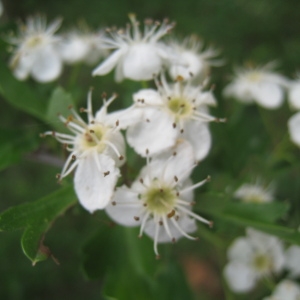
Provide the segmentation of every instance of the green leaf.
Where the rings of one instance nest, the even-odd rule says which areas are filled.
[[[19,161],[22,155],[33,150],[37,148],[38,144],[38,134],[34,131],[26,131],[22,129],[10,129],[0,128],[0,170],[1,170]]]
[[[92,279],[99,278],[103,279],[103,294],[105,299],[165,299],[166,293],[165,284],[169,286],[168,291],[171,296],[170,299],[192,299],[181,269],[174,260],[169,260],[167,254],[164,254],[160,260],[156,260],[153,248],[153,241],[146,237],[138,239],[138,228],[123,228],[119,226],[109,227],[104,225],[87,243],[83,249],[83,269],[88,277]],[[169,291],[172,287],[173,291]]]
[[[196,208],[202,211],[209,214],[216,218],[238,225],[248,227],[252,227],[270,234],[275,235],[291,243],[300,245],[300,233],[298,230],[274,224],[273,222],[286,214],[289,207],[288,203],[277,202],[257,204],[255,203],[243,203],[233,202],[222,196],[218,195],[207,195],[204,200],[198,201]]]
[[[47,252],[47,248],[43,244],[43,235],[49,228],[54,220],[68,209],[72,205],[77,202],[72,186],[67,186],[37,201],[23,204],[18,206],[12,207],[0,214],[0,231],[10,231],[20,229],[24,229],[24,232],[21,241],[22,248],[26,256],[31,260],[33,264],[45,259],[49,256],[50,252]]]
[[[3,62],[0,62],[0,76],[1,80],[0,85],[0,94],[12,105],[16,108],[21,110],[27,113],[44,121],[45,120],[46,106],[45,99],[41,99],[39,95],[27,84],[24,82],[18,81],[12,74],[11,70],[8,69]]]
[[[62,115],[66,117],[71,114],[70,113],[69,107],[74,105],[74,102],[72,98],[71,94],[67,93],[62,87],[57,87],[53,92],[50,98],[49,104],[47,110],[46,117],[48,121],[52,124],[55,129],[61,132],[63,131],[64,132],[68,131],[63,123],[59,120],[58,115],[58,113]]]

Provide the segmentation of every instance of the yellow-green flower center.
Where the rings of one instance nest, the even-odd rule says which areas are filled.
[[[262,76],[259,72],[255,71],[253,71],[248,74],[248,79],[253,82],[259,82],[261,80]]]
[[[190,102],[183,98],[173,98],[168,101],[168,107],[171,112],[176,115],[177,118],[185,117],[190,115],[192,112],[193,108]]]
[[[168,187],[158,187],[154,186],[156,187],[150,187],[145,194],[142,195],[142,198],[150,211],[155,214],[162,215],[168,214],[172,212],[174,208],[175,204],[177,198],[174,190]]]
[[[103,143],[103,139],[106,132],[106,128],[103,126],[98,124],[96,125],[90,125],[84,134],[82,135],[81,140],[81,146],[85,151],[89,148],[96,147],[98,152],[102,152],[105,148],[105,144]]]
[[[26,42],[26,45],[31,48],[33,48],[41,44],[42,44],[43,40],[44,39],[40,36],[32,36],[34,37],[30,37]]]
[[[272,261],[270,257],[268,255],[264,254],[259,254],[255,256],[253,262],[254,267],[257,271],[264,272],[269,271],[272,266]]]

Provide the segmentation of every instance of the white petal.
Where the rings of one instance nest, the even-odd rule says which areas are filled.
[[[274,296],[270,299],[279,300],[298,300],[300,296],[300,289],[299,285],[294,282],[290,280],[284,280],[278,284],[272,296]]]
[[[231,260],[242,262],[246,264],[247,263],[252,260],[253,254],[253,250],[252,250],[250,241],[246,238],[241,237],[243,238],[239,238],[235,239],[228,250],[228,258]]]
[[[300,110],[300,82],[293,84],[289,92],[289,101],[290,105],[293,109]]]
[[[295,277],[300,276],[300,247],[298,246],[293,245],[288,248],[285,254],[285,266],[289,271],[291,276]]]
[[[13,70],[14,75],[17,79],[21,80],[25,80],[28,76],[30,73],[32,66],[34,62],[34,56],[33,54],[25,53],[19,53],[18,51],[12,59],[11,63]]]
[[[106,206],[106,212],[112,219],[114,221],[119,224],[126,226],[136,226],[141,224],[141,220],[137,221],[133,218],[136,216],[140,216],[142,204],[138,205],[139,204],[132,204],[129,202],[139,202],[138,194],[134,192],[130,189],[125,186],[121,186],[123,187],[117,189],[115,193],[111,203]],[[116,203],[114,206],[112,203],[114,200]]]
[[[178,229],[174,226],[172,222],[167,218],[168,225],[171,233],[171,239],[170,237],[166,231],[163,225],[160,225],[158,238],[157,242],[160,243],[172,242],[172,238],[178,239],[182,237],[183,236]],[[197,229],[195,220],[190,218],[184,215],[179,218],[177,222],[178,224],[184,232],[188,233],[192,233],[193,232]],[[145,233],[154,240],[155,232],[155,225],[156,225],[153,219],[151,219],[146,223],[145,228]]]
[[[283,89],[279,86],[276,84],[267,82],[263,82],[259,84],[258,84],[254,90],[253,89],[254,96],[257,101],[257,103],[264,107],[268,109],[274,109],[279,107],[283,102],[284,98]]]
[[[142,102],[148,105],[163,105],[162,97],[160,95],[156,90],[152,89],[143,89],[133,95],[133,99],[135,103],[139,104],[141,100]]]
[[[226,86],[223,92],[224,97],[231,97],[235,98],[241,102],[246,103],[253,103],[252,86],[252,84],[250,84],[244,80],[237,80]]]
[[[165,151],[159,155],[153,156],[151,164],[151,176],[161,178],[162,173],[164,181],[169,182],[173,182],[175,175],[179,181],[183,181],[189,177],[192,171],[193,166],[195,166],[195,160],[193,148],[189,142],[183,140],[179,140],[174,147]],[[176,155],[172,154],[176,153]]]
[[[195,156],[196,160],[200,161],[204,159],[208,154],[211,147],[211,135],[207,124],[205,123],[200,122],[196,121],[189,121],[185,123],[184,127],[184,131],[182,135],[181,136],[192,144],[195,154]]]
[[[119,167],[125,163],[125,142],[122,134],[118,131],[114,131],[114,132],[109,133],[109,137],[107,137],[107,141],[114,145],[120,155],[118,155],[112,147],[108,145],[107,146],[104,152],[104,154],[108,155],[110,157],[114,160],[117,167]],[[122,158],[124,159],[120,159],[120,156],[124,157]]]
[[[288,127],[291,140],[297,145],[300,146],[300,112],[299,112],[294,115],[288,120]]]
[[[120,60],[121,58],[127,50],[127,48],[121,48],[115,51],[105,60],[97,67],[93,70],[92,74],[93,76],[100,75],[105,75],[111,71],[117,64]]]
[[[125,78],[127,78],[138,81],[147,80],[151,80],[155,74],[157,74],[161,71],[162,65],[162,61],[159,55],[158,55],[156,47],[150,44],[144,43],[139,43],[130,47],[128,53],[124,56],[123,67],[123,73]]]
[[[36,52],[36,56],[31,72],[32,75],[37,81],[42,82],[48,82],[56,79],[60,74],[62,70],[62,65],[61,60],[58,54],[51,45],[41,50],[37,53]]]
[[[176,141],[177,135],[177,130],[172,127],[173,121],[172,117],[168,114],[155,108],[144,108],[144,120],[131,127],[128,128],[127,133],[127,140],[130,146],[134,148],[137,153],[145,157],[147,155],[145,150],[149,150],[149,156],[157,154],[162,151],[174,145]]]
[[[241,293],[245,293],[249,291],[255,286],[256,280],[255,274],[252,271],[247,265],[237,262],[231,262],[225,266],[224,272],[224,276],[226,279],[229,286],[234,292]]]
[[[82,158],[77,158],[82,160],[79,163],[76,171],[74,180],[75,190],[82,206],[90,212],[94,212],[95,210],[102,209],[108,204],[111,199],[113,195],[115,186],[119,175],[119,170],[115,166],[114,160],[107,156],[102,154],[98,155],[99,164],[101,169],[99,170],[96,163],[95,159],[92,154]],[[106,177],[104,174],[105,172],[110,172]]]

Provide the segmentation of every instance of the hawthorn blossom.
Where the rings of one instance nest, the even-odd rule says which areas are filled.
[[[271,296],[267,297],[266,297],[262,300],[299,300],[300,298],[300,286],[296,283],[290,280],[284,280],[277,284],[277,285]]]
[[[91,32],[88,28],[84,27],[84,28],[67,32],[63,37],[59,45],[59,51],[62,58],[64,62],[68,64],[72,64],[80,62],[84,62],[90,65],[92,65],[98,62],[100,58],[107,55],[106,50],[102,49],[102,40],[103,34],[101,31],[97,32]]]
[[[285,255],[285,268],[288,270],[291,277],[300,277],[300,246],[292,245],[286,250]]]
[[[144,25],[144,33],[141,32],[139,23],[136,19],[134,14],[130,14],[129,17],[132,25],[128,25],[125,30],[107,30],[111,37],[103,38],[103,48],[108,49],[116,49],[112,54],[93,71],[93,76],[98,75],[104,75],[108,73],[114,68],[116,67],[115,76],[116,81],[119,82],[126,78],[137,81],[148,80],[153,79],[153,75],[159,73],[166,62],[169,60],[170,56],[166,46],[158,42],[166,34],[174,27],[174,24],[168,24],[167,20],[161,23],[146,19]]]
[[[161,77],[162,82],[160,83],[156,80],[158,90],[150,89],[143,89],[133,95],[135,110],[141,110],[143,115],[143,120],[130,126],[127,131],[127,141],[141,156],[146,156],[146,148],[152,156],[162,151],[175,145],[177,139],[184,139],[191,143],[194,149],[196,160],[200,161],[207,155],[211,146],[211,137],[207,123],[211,121],[221,122],[225,119],[218,119],[207,114],[207,105],[213,105],[216,103],[211,91],[202,92],[203,86],[196,87],[192,86],[188,83],[184,83],[179,80],[171,85],[167,83],[164,76]]]
[[[169,70],[170,76],[175,80],[179,76],[186,80],[193,78],[199,78],[207,76],[210,68],[210,66],[217,66],[221,64],[221,60],[214,60],[213,58],[217,56],[219,53],[216,49],[210,48],[203,50],[203,45],[197,36],[193,35],[181,42],[177,41],[171,42],[169,46],[171,50],[169,50],[175,52],[174,56],[178,57],[177,60],[170,65]]]
[[[179,238],[184,236],[190,239],[197,239],[188,234],[196,230],[195,220],[211,225],[212,223],[192,212],[191,207],[193,204],[193,190],[201,186],[209,180],[209,177],[206,179],[193,185],[189,176],[195,164],[192,147],[186,142],[181,140],[172,151],[167,151],[155,157],[151,161],[148,157],[147,164],[141,171],[137,179],[130,188],[124,185],[116,190],[111,204],[106,207],[106,212],[115,222],[125,226],[140,226],[139,238],[144,232],[154,240],[154,251],[158,259],[159,255],[157,247],[157,243],[174,242]]]
[[[274,200],[273,194],[273,190],[272,186],[265,187],[263,186],[258,182],[255,183],[257,184],[248,184],[246,183],[239,187],[234,194],[234,197],[240,199],[244,202],[261,203],[266,203],[270,202]]]
[[[300,147],[300,112],[298,112],[288,119],[288,129],[292,142],[296,144],[296,145]]]
[[[64,144],[66,148],[70,153],[61,172],[57,177],[61,180],[69,174],[76,168],[74,180],[75,190],[82,206],[91,213],[98,209],[103,209],[112,198],[114,190],[119,174],[119,167],[124,163],[125,143],[122,135],[119,131],[118,124],[118,119],[113,123],[107,112],[108,105],[117,97],[114,95],[108,100],[104,100],[104,104],[94,117],[92,111],[91,92],[88,93],[87,109],[81,109],[87,113],[88,120],[87,124],[72,107],[71,109],[72,115],[66,118],[60,115],[60,119],[65,125],[74,135],[54,132],[46,132],[42,135],[49,135],[53,136],[60,142]]]
[[[30,75],[39,82],[47,82],[55,80],[60,74],[62,70],[62,62],[59,54],[57,48],[59,37],[53,34],[59,29],[61,23],[61,19],[57,19],[47,26],[45,17],[41,16],[34,17],[28,18],[26,24],[20,24],[19,29],[19,35],[10,37],[7,39],[15,48],[10,63],[10,65],[16,78],[20,80],[25,80]]]
[[[290,82],[288,94],[288,97],[289,103],[292,109],[299,110],[300,110],[300,75],[297,76],[299,77],[297,80]]]
[[[229,248],[227,253],[229,261],[224,270],[224,275],[230,288],[235,292],[240,293],[244,293],[249,291],[254,288],[258,280],[266,276],[270,276],[277,273],[282,270],[284,263],[284,251],[282,242],[278,238],[258,231],[248,227],[246,231],[247,236],[236,239]]]
[[[270,109],[275,109],[279,107],[283,103],[284,97],[284,90],[288,85],[287,80],[281,75],[273,71],[272,70],[273,64],[268,64],[262,67],[248,68],[237,70],[235,79],[225,88],[224,92],[224,96],[229,97],[233,97],[242,102],[246,104],[255,102],[265,108]]]

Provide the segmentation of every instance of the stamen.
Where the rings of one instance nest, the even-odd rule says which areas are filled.
[[[202,217],[201,217],[193,212],[185,208],[180,205],[176,205],[177,208],[191,216],[201,222],[210,225],[208,226],[212,226],[212,222]]]
[[[142,217],[142,220],[140,230],[139,235],[140,239],[142,237],[145,225],[150,215],[150,211],[145,212],[147,213]]]
[[[192,240],[196,240],[199,238],[191,236],[184,231],[179,225],[176,219],[172,218],[170,219],[171,221],[181,234],[187,238]]]
[[[211,177],[209,176],[207,176],[207,178],[200,182],[198,182],[198,183],[188,187],[180,191],[180,193],[183,193],[188,191],[193,190],[203,185],[211,180]]]

